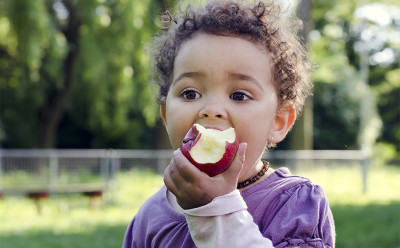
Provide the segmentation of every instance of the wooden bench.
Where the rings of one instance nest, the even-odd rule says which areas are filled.
[[[50,197],[50,195],[59,194],[81,194],[89,198],[90,208],[95,208],[96,206],[97,199],[101,198],[106,188],[105,184],[68,184],[66,185],[59,185],[52,187],[48,186],[32,187],[29,188],[25,187],[9,187],[0,189],[0,199],[2,199],[4,195],[23,195],[28,198],[33,200],[36,206],[39,215],[42,211],[42,200]]]

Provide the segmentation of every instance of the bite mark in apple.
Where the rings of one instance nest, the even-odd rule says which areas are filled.
[[[189,161],[199,169],[210,176],[215,176],[225,171],[231,164],[236,154],[239,144],[238,136],[234,128],[229,128],[225,130],[219,130],[210,128],[206,128],[199,124],[194,124],[184,138],[181,147],[181,151]]]

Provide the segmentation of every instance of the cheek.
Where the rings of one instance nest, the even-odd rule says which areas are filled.
[[[274,110],[274,105],[270,108],[263,107],[253,108],[250,110],[245,110],[242,112],[237,114],[240,118],[236,118],[237,123],[239,124],[241,133],[243,133],[241,137],[249,139],[261,139],[269,135],[270,131],[271,132],[275,117],[276,112]],[[243,112],[247,113],[243,116]]]
[[[240,142],[244,142],[248,143],[249,149],[257,153],[261,153],[265,151],[264,150],[271,132],[273,124],[273,118],[270,116],[274,116],[271,110],[266,114],[264,109],[264,115],[259,114],[253,117],[250,123],[247,121],[243,121],[239,133]]]
[[[259,152],[263,152],[268,140],[269,132],[265,131],[261,131],[263,132],[246,132],[243,142],[245,142],[248,144],[249,150],[256,150]]]
[[[168,134],[172,147],[174,150],[179,148],[181,145],[181,143],[186,133],[183,131],[186,130],[182,127],[183,128],[179,128],[179,126],[175,126],[171,127],[172,126],[168,125],[167,130]]]
[[[167,105],[166,112],[166,116],[167,120],[166,129],[168,133],[172,147],[175,149],[179,148],[183,139],[187,132],[192,126],[194,123],[193,115],[192,111],[189,111],[181,106],[177,109],[173,103],[169,104],[171,105]]]

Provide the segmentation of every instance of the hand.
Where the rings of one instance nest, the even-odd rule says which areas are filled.
[[[202,172],[189,161],[182,153],[179,149],[174,152],[174,155],[169,165],[164,172],[164,182],[167,188],[176,196],[178,204],[184,209],[189,209],[199,207],[207,204],[212,201],[215,197],[221,196],[236,190],[239,174],[244,164],[245,156],[245,151],[247,147],[247,143],[241,143],[234,159],[229,168],[224,172],[211,178],[206,174]]]

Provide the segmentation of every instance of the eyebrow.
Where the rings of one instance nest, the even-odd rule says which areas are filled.
[[[255,84],[261,90],[262,90],[261,83],[255,78],[249,75],[244,74],[240,73],[235,73],[231,72],[230,74],[229,72],[229,77],[233,79],[237,79],[243,81],[247,81]]]
[[[243,74],[242,73],[230,72],[228,75],[228,77],[234,80],[247,81],[253,83],[261,90],[262,90],[261,84],[258,80],[253,77],[249,75]],[[197,72],[186,72],[181,74],[171,83],[174,84],[183,78],[199,78],[205,75],[203,74],[205,73]]]
[[[203,76],[203,73],[197,72],[186,72],[181,74],[171,83],[174,84],[183,78],[198,78]]]

